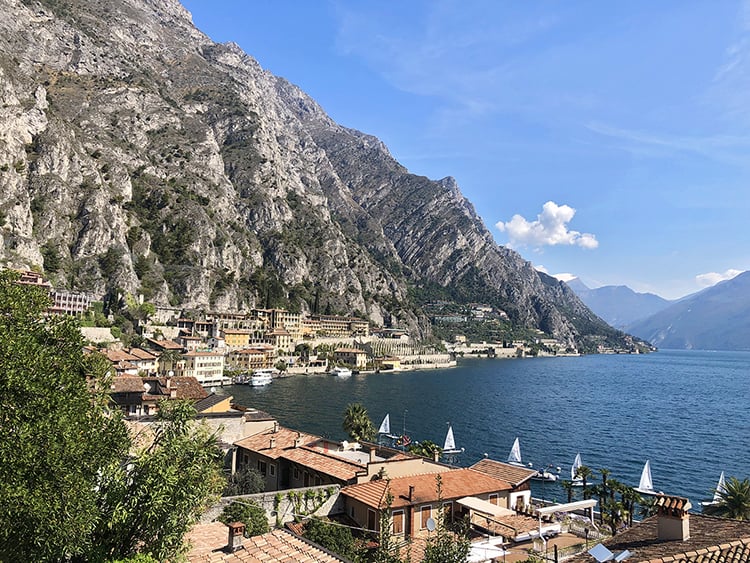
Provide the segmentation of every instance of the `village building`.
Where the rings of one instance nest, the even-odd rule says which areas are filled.
[[[111,401],[128,416],[148,416],[156,414],[159,402],[163,400],[188,400],[196,403],[209,395],[194,377],[150,377],[122,376],[113,378],[110,393]]]
[[[224,370],[225,358],[222,353],[194,350],[183,354],[185,363],[183,375],[196,378],[201,385],[222,385],[228,381],[224,376]]]
[[[277,357],[276,350],[273,346],[266,344],[255,344],[239,350],[234,350],[228,353],[225,360],[227,367],[239,370],[245,372],[250,372],[256,369],[266,369],[274,367]]]
[[[351,366],[356,369],[363,369],[367,366],[368,354],[366,351],[354,348],[339,348],[334,351],[334,362],[344,364]]]
[[[521,510],[531,505],[531,478],[537,474],[536,470],[521,467],[485,458],[471,466],[471,468],[482,473],[509,483],[511,487],[505,499],[507,503],[499,503],[500,498],[491,498],[490,502],[508,509]]]

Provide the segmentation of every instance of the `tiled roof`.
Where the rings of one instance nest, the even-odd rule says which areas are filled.
[[[659,516],[652,516],[602,543],[614,554],[628,549],[633,555],[627,559],[628,563],[744,563],[750,562],[750,522],[689,513],[690,538],[686,540],[659,540],[657,534]],[[593,559],[584,553],[569,561],[582,562],[589,562]]]
[[[209,357],[224,356],[224,354],[217,352],[195,351],[191,351],[182,355],[185,357]]]
[[[390,492],[393,497],[391,506],[394,508],[437,501],[436,482],[437,475],[441,475],[442,485],[442,500],[452,500],[467,496],[471,496],[509,490],[510,486],[507,482],[499,480],[469,468],[449,470],[439,473],[432,473],[401,477],[388,480],[382,479],[344,487],[340,493],[376,508],[383,508],[385,504],[386,487],[390,486]],[[414,487],[411,501],[408,500],[410,485]]]
[[[235,445],[248,450],[260,453],[269,458],[275,459],[281,456],[287,449],[294,448],[295,440],[300,437],[300,445],[306,445],[320,439],[316,436],[299,432],[280,426],[276,432],[271,429],[252,435],[235,442]],[[272,449],[270,445],[271,438],[275,439],[275,445]]]
[[[158,340],[150,338],[146,340],[151,344],[162,350],[181,350],[184,348],[179,344],[169,340]]]
[[[136,361],[139,359],[137,357],[121,349],[108,349],[103,352],[110,361],[114,363],[115,362],[130,361]]]
[[[118,376],[113,378],[111,390],[112,393],[144,393],[144,399],[148,397],[157,398],[170,397],[172,389],[176,390],[176,399],[183,399],[200,400],[209,396],[206,391],[194,377],[188,376],[176,376],[171,378],[170,386],[171,390],[167,388],[167,378],[144,377],[134,376]],[[148,395],[145,393],[144,384],[148,384],[150,388]]]
[[[537,473],[536,471],[489,459],[483,459],[470,467],[471,468],[511,484],[514,488],[528,480]]]
[[[136,376],[117,376],[112,379],[112,393],[144,393],[144,382],[143,378]]]
[[[228,541],[228,528],[219,522],[195,526],[187,535],[187,539],[192,546],[186,558],[192,563],[220,563],[337,563],[344,560],[284,530],[278,529],[262,535],[243,539],[243,548],[233,553],[223,551]]]
[[[198,401],[194,405],[194,407],[198,413],[202,412],[209,409],[214,406],[215,406],[228,399],[232,398],[225,395],[218,395],[215,393],[211,393],[206,397]]]
[[[357,463],[332,456],[313,448],[304,447],[288,449],[279,457],[292,461],[311,469],[314,471],[328,475],[343,481],[348,481],[354,479],[357,472],[363,471],[365,467]]]
[[[156,356],[147,351],[140,348],[131,348],[127,350],[129,354],[136,357],[141,360],[156,360]]]

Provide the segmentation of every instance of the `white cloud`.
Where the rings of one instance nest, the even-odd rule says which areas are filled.
[[[535,265],[534,268],[538,271],[545,274],[549,274],[549,273],[546,267],[542,265]]]
[[[722,273],[712,272],[697,275],[696,280],[699,285],[703,287],[710,287],[722,281],[731,279],[742,273],[742,270],[733,269],[729,269]]]
[[[597,248],[599,243],[593,234],[569,230],[567,225],[574,217],[576,210],[567,205],[559,205],[549,200],[543,207],[542,213],[538,215],[536,221],[529,221],[516,213],[509,222],[499,222],[495,225],[499,230],[508,234],[509,240],[509,246],[532,246],[536,247],[560,245],[575,245],[589,249]]]
[[[573,280],[577,278],[577,276],[573,274],[569,273],[559,273],[552,276],[555,277],[555,278],[566,283]]]

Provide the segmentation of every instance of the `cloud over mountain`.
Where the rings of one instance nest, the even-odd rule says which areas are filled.
[[[543,205],[543,209],[535,221],[529,221],[520,215],[515,214],[509,222],[497,222],[496,226],[499,230],[508,234],[510,247],[531,246],[536,247],[562,245],[574,245],[589,249],[597,248],[599,243],[594,234],[582,233],[569,229],[568,225],[575,215],[576,210],[568,205],[559,205],[552,201],[548,201]]]

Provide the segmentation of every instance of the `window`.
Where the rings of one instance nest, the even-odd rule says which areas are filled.
[[[371,531],[375,531],[376,529],[376,512],[373,510],[368,508],[367,527],[367,529]]]
[[[260,473],[265,476],[267,467],[266,462],[259,460],[258,461],[257,466]]]
[[[276,468],[275,464],[269,464],[269,475],[273,477],[276,473]]]
[[[431,517],[432,513],[432,509],[431,505],[421,507],[421,529],[427,529],[427,522]]]
[[[499,498],[498,494],[490,494],[489,497],[489,502],[492,504],[497,506],[499,503]]]
[[[393,535],[399,535],[404,533],[404,514],[403,510],[393,511]]]
[[[300,479],[300,472],[298,467],[294,467],[294,471],[293,473],[295,481]]]
[[[314,483],[315,481],[315,486],[320,486],[322,483],[322,481],[321,477],[316,475],[315,478]]]

